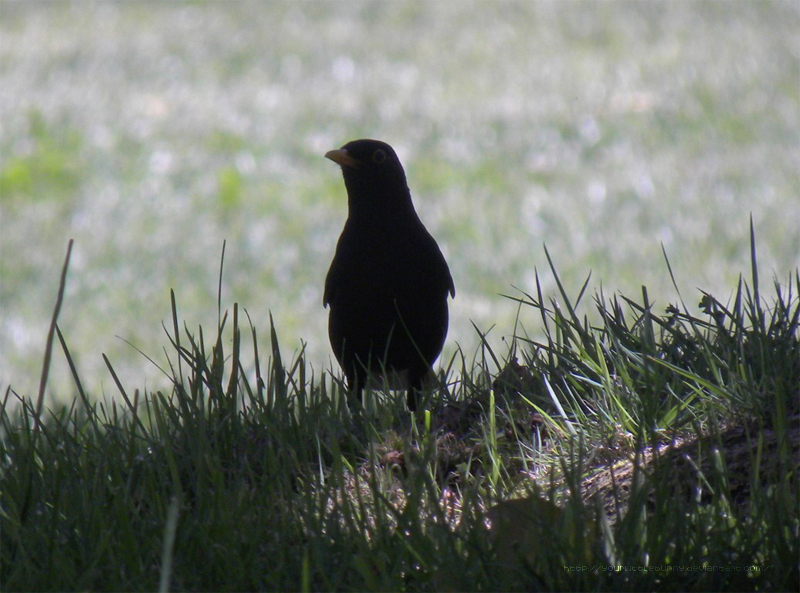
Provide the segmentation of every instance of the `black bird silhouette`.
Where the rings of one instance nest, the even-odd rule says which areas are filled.
[[[411,411],[416,410],[418,395],[424,378],[441,351],[448,329],[448,294],[455,296],[455,287],[447,264],[436,242],[420,220],[414,208],[403,168],[394,150],[384,142],[365,139],[349,142],[339,149],[329,151],[325,156],[341,166],[348,197],[348,216],[326,279],[323,304],[330,307],[329,334],[332,350],[344,371],[351,396],[359,400],[370,374],[387,372],[404,376],[408,387],[407,404]]]

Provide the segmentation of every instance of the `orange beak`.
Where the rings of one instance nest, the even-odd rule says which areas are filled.
[[[338,164],[343,167],[347,166],[348,167],[357,168],[361,166],[361,162],[349,155],[346,149],[335,149],[327,152],[324,156],[330,160]]]

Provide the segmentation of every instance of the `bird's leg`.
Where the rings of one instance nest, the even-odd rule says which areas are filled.
[[[350,407],[351,413],[363,407],[363,396],[364,382],[359,376],[357,372],[356,374],[347,376],[347,386],[348,394],[347,392],[348,406]]]
[[[416,412],[422,393],[423,381],[424,375],[409,377],[407,393],[407,404],[409,411],[413,413]]]
[[[410,412],[416,412],[418,400],[420,399],[420,394],[419,390],[415,387],[409,386],[407,393],[407,405]]]

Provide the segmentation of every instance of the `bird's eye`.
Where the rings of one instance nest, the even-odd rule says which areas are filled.
[[[372,159],[375,164],[381,164],[385,161],[387,157],[386,152],[382,149],[377,149],[373,155]]]

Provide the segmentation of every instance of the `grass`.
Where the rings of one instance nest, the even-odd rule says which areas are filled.
[[[570,298],[552,266],[561,294],[547,303],[540,290],[517,301],[541,316],[543,340],[518,335],[505,353],[496,353],[484,338],[473,358],[458,350],[440,373],[441,386],[414,417],[405,412],[402,394],[370,392],[363,410],[349,411],[340,378],[311,368],[302,352],[287,360],[272,323],[266,340],[235,303],[230,313],[219,308],[211,334],[182,320],[174,293],[162,372],[170,379],[172,390],[148,392],[125,386],[105,357],[120,396],[98,398],[84,385],[62,331],[54,332],[73,374],[75,398],[66,406],[45,406],[39,415],[36,401],[7,389],[0,410],[0,458],[2,462],[0,582],[5,590],[798,590],[800,456],[800,280],[796,272],[767,299],[759,279],[754,239],[751,235],[751,280],[739,282],[731,303],[704,294],[698,314],[681,299],[662,315],[655,311],[644,288],[640,299],[595,294],[593,320],[585,312],[586,290]]]

